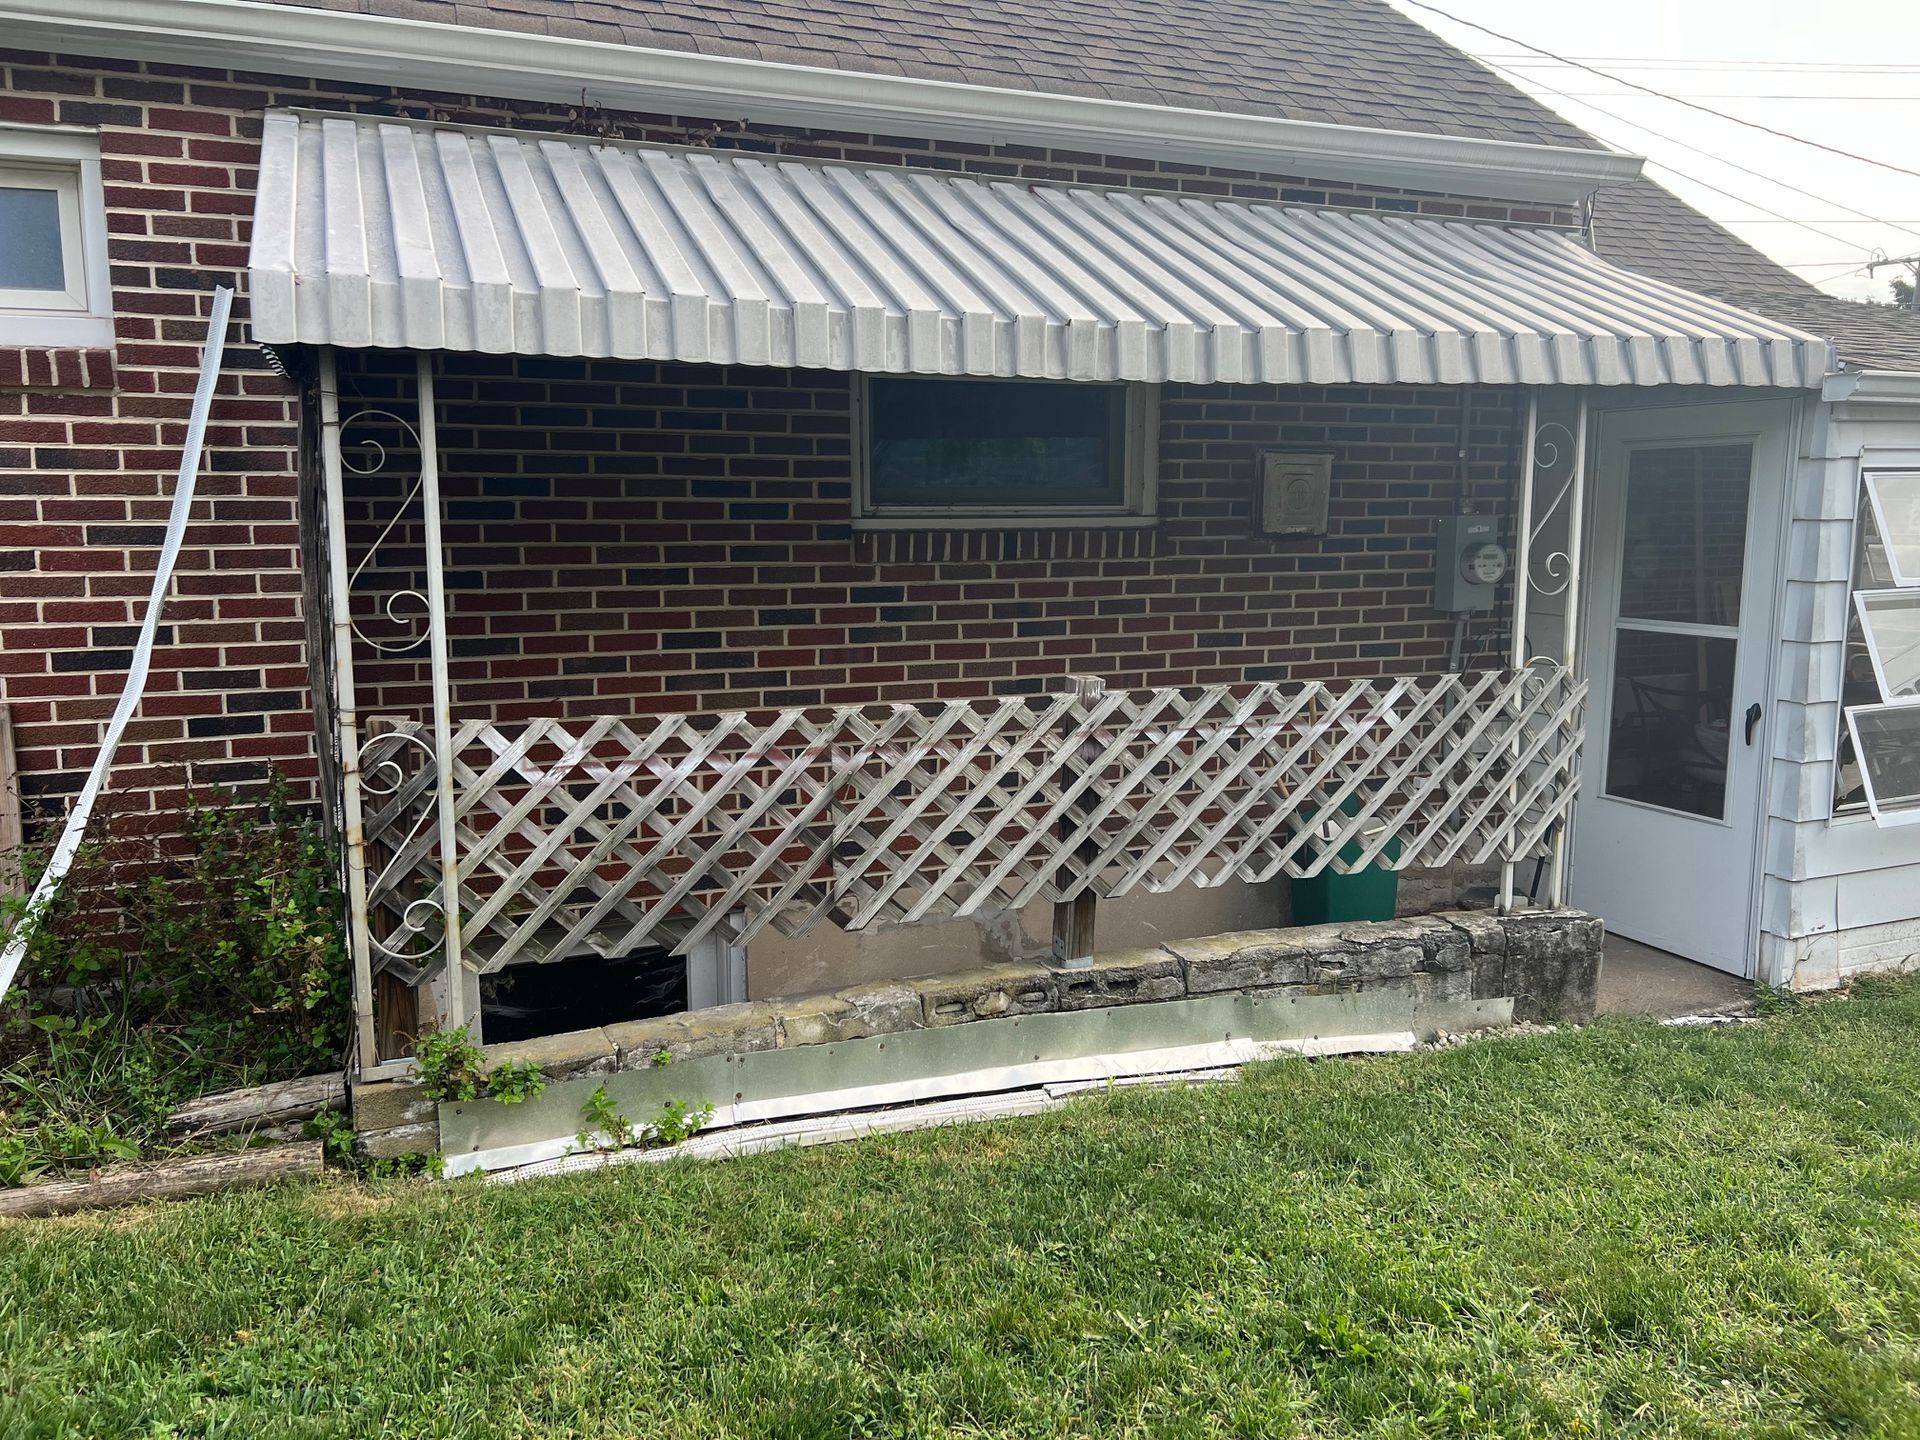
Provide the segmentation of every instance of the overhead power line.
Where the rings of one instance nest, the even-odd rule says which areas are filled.
[[[1768,216],[1791,223],[1829,240],[1861,249],[1866,257],[1871,258],[1872,248],[1804,221],[1795,221],[1747,197],[1732,192],[1664,162],[1649,158],[1648,163],[1666,171],[1670,174],[1725,197],[1760,210]],[[1740,220],[1728,220],[1725,224],[1741,224]]]
[[[1920,72],[1920,63],[1776,60],[1739,60],[1716,57],[1695,58],[1675,56],[1653,57],[1581,55],[1566,57],[1570,60],[1638,69],[1674,68],[1703,70],[1722,69],[1734,72],[1801,71],[1817,73],[1857,73],[1864,74]],[[1538,67],[1542,62],[1530,54],[1510,54],[1491,52],[1485,57],[1528,67]],[[1548,63],[1564,63],[1557,59]]]
[[[1767,92],[1662,92],[1655,98],[1676,100],[1686,98],[1782,101],[1814,101],[1828,103],[1920,103],[1920,94],[1826,94]],[[1607,97],[1638,99],[1639,95],[1622,95],[1617,91],[1599,92],[1563,92],[1574,98]]]
[[[1677,97],[1638,82],[1557,54],[1481,24],[1466,19],[1421,0],[1404,0],[1407,4],[1540,55],[1621,85],[1736,124],[1842,157],[1920,179],[1920,171],[1816,141],[1686,99]]]
[[[1887,221],[1855,207],[1808,190],[1746,166],[1586,100],[1576,100],[1584,107],[1636,130],[1822,204],[1830,205],[1858,218],[1859,222],[1885,226],[1920,238],[1920,231],[1899,222]],[[1758,202],[1688,174],[1660,161],[1651,161],[1672,173],[1726,197],[1760,210],[1775,223],[1793,224],[1829,239],[1866,250],[1870,248],[1835,234],[1818,224],[1784,215]],[[1502,63],[1492,67],[1507,73],[1517,83],[1569,99],[1576,97],[1543,81],[1514,74]],[[1852,223],[1844,220],[1822,223]]]

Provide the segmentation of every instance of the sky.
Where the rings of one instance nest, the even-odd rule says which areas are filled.
[[[1830,292],[1851,299],[1889,300],[1892,277],[1912,278],[1907,268],[1883,268],[1870,277],[1860,268],[1877,253],[1895,257],[1920,253],[1920,177],[1840,156],[1633,90],[1613,76],[1795,136],[1920,172],[1920,0],[1854,0],[1843,7],[1759,0],[1434,0],[1446,12],[1605,73],[1600,76],[1436,15],[1408,0],[1390,2],[1602,140],[1649,159],[1647,173],[1758,248]]]

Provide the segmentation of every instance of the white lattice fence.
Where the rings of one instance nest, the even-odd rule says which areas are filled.
[[[458,727],[453,750],[463,946],[478,967],[592,951],[615,955],[652,942],[684,949],[720,923],[737,924],[744,940],[769,925],[795,935],[824,919],[848,929],[1054,901],[1355,869],[1519,859],[1536,853],[1577,789],[1583,685],[1553,666],[1405,679],[1045,696],[781,714],[758,724],[739,714]],[[373,907],[402,938],[439,882],[430,765],[418,727],[400,727],[378,742],[389,783],[367,827],[384,860],[371,887]]]

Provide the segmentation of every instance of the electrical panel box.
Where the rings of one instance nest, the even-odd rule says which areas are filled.
[[[1259,454],[1259,482],[1256,497],[1256,525],[1260,534],[1276,536],[1295,535],[1325,535],[1329,529],[1332,453],[1264,451]]]
[[[1435,608],[1443,612],[1459,614],[1488,610],[1494,605],[1497,589],[1507,570],[1508,558],[1505,548],[1498,542],[1496,518],[1490,515],[1458,514],[1441,519],[1437,533],[1435,591]]]

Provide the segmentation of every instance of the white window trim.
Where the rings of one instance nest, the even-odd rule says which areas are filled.
[[[0,187],[50,191],[55,196],[55,223],[60,244],[62,273],[65,284],[59,288],[0,288],[0,310],[13,311],[83,312],[88,308],[80,198],[81,180],[77,169],[0,161]]]
[[[61,196],[60,211],[69,290],[65,295],[44,291],[0,291],[0,345],[58,348],[96,348],[113,346],[114,338],[106,219],[98,134],[92,130],[0,124],[0,181],[30,175],[50,180]]]
[[[1920,574],[1907,574],[1902,569],[1900,552],[1891,539],[1893,532],[1889,525],[1879,486],[1882,477],[1898,476],[1920,483],[1920,477],[1910,471],[1878,470],[1862,472],[1862,483],[1895,587],[1904,588],[1920,586]],[[1903,533],[1900,538],[1903,544],[1912,546],[1913,538]]]
[[[1889,529],[1876,482],[1883,474],[1914,474],[1909,469],[1862,469],[1858,493],[1860,505],[1855,515],[1850,564],[1851,608],[1859,624],[1880,697],[1880,702],[1842,707],[1841,721],[1860,772],[1865,802],[1834,803],[1830,811],[1830,823],[1870,815],[1876,825],[1883,827],[1920,823],[1920,809],[1883,810],[1877,801],[1866,768],[1856,717],[1861,713],[1920,707],[1920,696],[1894,697],[1887,694],[1887,676],[1872,626],[1867,619],[1868,596],[1915,595],[1920,589],[1920,576],[1905,575],[1888,540]],[[1859,583],[1865,543],[1864,519],[1870,514],[1889,572],[1890,584],[1861,589]],[[1836,746],[1835,763],[1837,768],[1840,748]]]
[[[978,380],[1025,384],[1125,383],[1126,387],[1123,460],[1126,501],[1120,506],[874,506],[870,490],[869,375],[853,376],[850,411],[852,438],[853,527],[857,530],[1096,528],[1148,527],[1157,523],[1159,402],[1159,387],[1148,383],[1008,380],[985,376],[903,376],[899,378]]]

